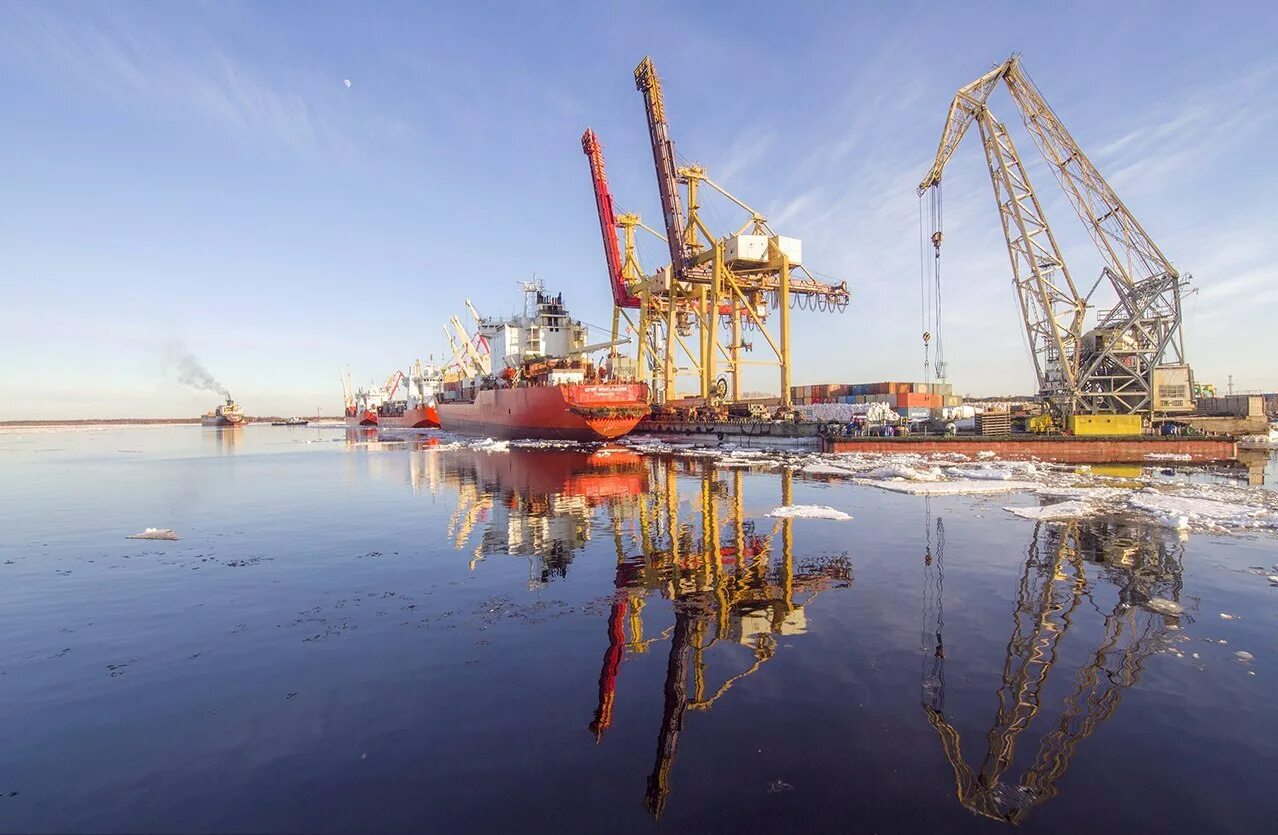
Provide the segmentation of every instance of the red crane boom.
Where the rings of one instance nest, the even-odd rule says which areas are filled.
[[[601,145],[592,129],[586,129],[582,136],[582,147],[589,161],[611,287],[616,307],[634,309],[640,307],[640,299],[629,291],[625,282],[616,233],[616,216],[607,181]]]

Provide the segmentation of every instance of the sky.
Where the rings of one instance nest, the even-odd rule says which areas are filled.
[[[918,182],[931,163],[954,91],[1015,52],[1071,133],[1177,268],[1194,276],[1184,313],[1186,351],[1198,381],[1244,390],[1278,390],[1278,234],[1278,170],[1271,151],[1278,122],[1278,10],[1272,4],[1124,3],[587,3],[0,3],[0,389],[0,419],[187,416],[212,407],[217,396],[180,383],[173,352],[196,356],[251,414],[338,413],[341,403],[339,368],[349,365],[357,383],[446,351],[440,326],[470,298],[484,315],[509,314],[522,304],[518,283],[536,277],[564,295],[574,315],[597,327],[610,324],[610,296],[581,131],[600,134],[616,204],[656,225],[662,215],[634,65],[650,54],[662,78],[675,151],[768,217],[777,232],[802,239],[807,266],[850,287],[852,303],[843,314],[800,311],[793,317],[794,384],[922,378]],[[955,390],[974,395],[1032,392],[1034,381],[983,153],[973,130],[945,170],[942,334]],[[990,104],[1016,140],[1077,283],[1090,288],[1102,261],[1002,90]],[[726,233],[743,221],[726,203],[704,210],[716,231]],[[746,376],[746,389],[777,391],[777,372],[759,367]],[[645,270],[661,266],[664,244],[648,237],[639,248]]]

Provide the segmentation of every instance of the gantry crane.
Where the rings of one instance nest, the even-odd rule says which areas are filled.
[[[700,397],[708,404],[741,397],[741,372],[746,365],[776,365],[780,371],[782,407],[790,407],[790,306],[844,310],[850,298],[845,283],[832,284],[816,279],[802,264],[800,240],[776,235],[763,215],[714,182],[700,165],[677,167],[660,81],[650,58],[645,57],[633,73],[638,91],[643,92],[670,263],[645,279],[635,261],[621,259],[616,240],[616,227],[628,233],[641,223],[636,215],[615,216],[597,138],[589,129],[583,137],[583,149],[589,158],[616,310],[639,309],[641,342],[651,346],[647,367],[660,376],[661,384],[652,388],[661,399],[673,400],[679,367],[676,357],[681,348],[699,379]],[[725,236],[715,235],[701,218],[699,190],[703,183],[747,213],[749,219],[736,231]],[[754,347],[742,339],[744,328],[757,328],[775,359],[749,361],[741,355]],[[772,309],[779,310],[779,332],[775,337],[765,325]],[[727,345],[721,344],[719,326],[731,328]],[[682,340],[696,329],[698,340],[691,348]],[[718,378],[719,362],[732,382]],[[644,303],[645,291],[652,303]]]
[[[1185,359],[1181,321],[1181,292],[1188,279],[1176,270],[1083,152],[1026,74],[1017,54],[958,91],[952,101],[934,162],[916,189],[921,198],[930,192],[935,272],[938,283],[942,231],[940,189],[944,167],[974,121],[980,132],[1013,272],[1014,283],[1034,363],[1040,395],[1060,418],[1079,413],[1162,413],[1192,410],[1192,373]],[[1101,276],[1086,295],[1079,293],[1020,156],[1004,124],[994,118],[987,103],[1000,82],[1007,87],[1028,131],[1106,262]],[[1100,311],[1093,329],[1083,330],[1091,295],[1102,281],[1109,281],[1117,300],[1109,310]]]

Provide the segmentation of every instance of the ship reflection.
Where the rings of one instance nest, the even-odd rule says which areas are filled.
[[[439,481],[459,496],[447,530],[456,549],[468,551],[472,570],[492,555],[509,554],[529,558],[532,587],[565,576],[574,558],[595,535],[610,537],[616,564],[596,708],[587,726],[598,744],[612,724],[622,660],[668,642],[662,718],[656,730],[656,757],[645,791],[645,803],[652,816],[660,816],[671,790],[670,777],[686,713],[709,710],[739,682],[759,671],[779,651],[778,637],[806,633],[806,606],[823,590],[851,586],[852,574],[847,553],[816,559],[795,559],[793,519],[750,519],[745,512],[744,474],[738,470],[725,473],[702,461],[647,455],[606,447],[592,453],[515,449],[499,454],[470,450],[443,450],[436,454]],[[779,477],[779,495],[766,499],[767,507],[792,503],[792,475],[786,470]],[[665,627],[652,633],[653,600],[669,601],[673,623],[660,606]]]
[[[616,535],[616,591],[607,623],[608,646],[603,657],[596,712],[588,726],[598,743],[611,724],[620,667],[626,653],[643,654],[659,641],[669,640],[662,718],[658,728],[655,760],[645,793],[645,805],[654,817],[661,815],[671,789],[669,781],[686,712],[709,709],[738,682],[758,671],[778,650],[777,636],[803,634],[806,630],[805,606],[823,590],[851,585],[852,573],[846,553],[829,558],[797,561],[793,554],[793,519],[769,520],[766,531],[744,515],[743,474],[738,470],[723,476],[711,466],[682,464],[696,486],[685,508],[679,496],[680,462],[667,458],[647,459],[653,486],[638,505],[638,553],[627,555],[623,536]],[[708,660],[716,650],[735,644],[751,649],[752,661],[716,683],[707,680]],[[650,595],[672,601],[673,624],[653,638],[645,637],[644,608]],[[781,474],[780,504],[791,504],[791,474]],[[729,664],[738,655],[724,652],[719,662]]]
[[[944,637],[945,530],[941,518],[929,523],[925,554],[922,707],[955,774],[957,800],[973,814],[1018,825],[1034,807],[1051,799],[1080,742],[1115,712],[1125,691],[1139,681],[1146,658],[1167,646],[1179,618],[1151,612],[1140,605],[1155,597],[1180,601],[1183,545],[1172,535],[1113,520],[1093,520],[1036,526],[1024,560],[994,714],[980,762],[965,759],[959,734],[946,711],[946,664],[963,662],[946,656]],[[1017,745],[1040,712],[1049,677],[1063,656],[1065,638],[1077,621],[1097,616],[1103,621],[1100,640],[1088,640],[1084,663],[1073,671],[1073,679],[1056,715],[1038,738],[1038,753],[1017,778],[1011,776]]]
[[[531,587],[565,576],[574,556],[591,540],[593,520],[598,509],[607,507],[615,521],[635,516],[641,499],[648,488],[648,470],[642,457],[625,449],[603,448],[593,452],[513,449],[501,454],[464,450],[442,452],[439,456],[440,479],[458,493],[458,504],[448,524],[448,535],[458,550],[469,550],[471,569],[491,555],[508,554],[529,558]]]
[[[235,426],[213,427],[203,427],[204,435],[219,455],[234,455],[242,439],[242,433],[246,430],[243,425]]]

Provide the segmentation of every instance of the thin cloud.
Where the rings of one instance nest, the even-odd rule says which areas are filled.
[[[27,14],[10,21],[8,48],[35,61],[55,68],[102,93],[147,112],[183,112],[243,142],[266,143],[303,155],[352,153],[354,141],[323,112],[314,94],[320,87],[319,76],[297,71],[284,78],[267,79],[242,62],[236,60],[195,32],[154,34],[114,19],[99,26],[56,17],[39,7],[28,7]]]

